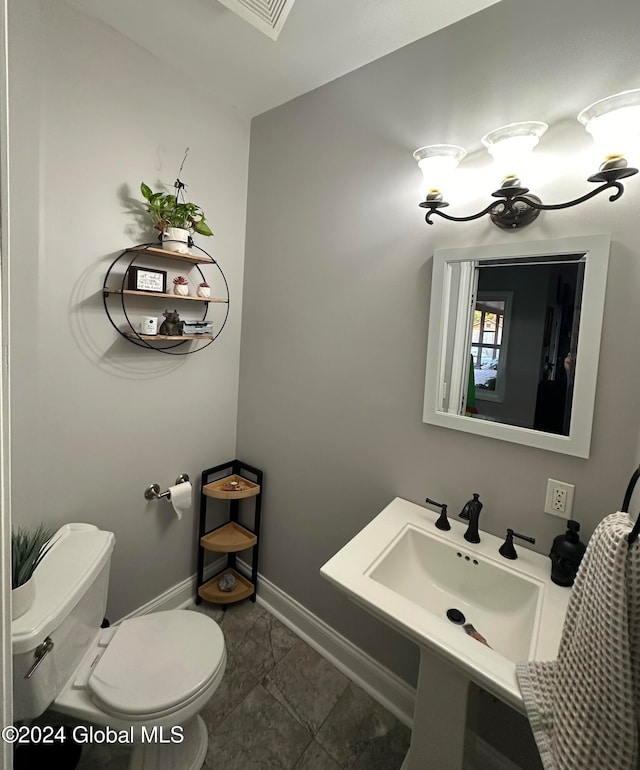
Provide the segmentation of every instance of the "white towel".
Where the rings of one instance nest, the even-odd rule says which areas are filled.
[[[570,597],[556,662],[523,662],[517,665],[517,676],[529,719],[545,770],[635,770],[638,766],[638,708],[640,701],[640,541],[628,548],[627,536],[634,524],[628,514],[619,512],[607,516],[597,527],[588,545]]]

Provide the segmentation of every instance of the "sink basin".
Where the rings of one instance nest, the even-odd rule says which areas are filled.
[[[440,536],[434,532],[428,532],[408,524],[366,574],[371,578],[440,618],[445,619],[449,610],[458,610],[465,617],[449,621],[460,625],[465,622],[470,623],[486,639],[489,646],[514,662],[528,659],[534,651],[538,618],[541,607],[543,583],[520,574],[492,560],[487,560],[469,549],[446,541],[446,534]]]
[[[466,677],[524,714],[524,707],[515,672],[516,662],[531,660],[552,660],[556,658],[570,591],[551,583],[549,558],[522,546],[517,547],[519,558],[511,562],[498,554],[502,539],[482,531],[480,544],[470,544],[463,538],[467,525],[451,519],[451,531],[443,532],[434,527],[438,514],[401,498],[396,498],[320,569],[321,573],[358,603],[428,651],[449,663]],[[446,615],[449,609],[458,609],[486,640],[489,646],[468,635],[461,625],[451,622]]]

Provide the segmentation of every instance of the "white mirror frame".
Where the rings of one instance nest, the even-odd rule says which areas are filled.
[[[434,254],[426,368],[423,422],[510,442],[584,458],[589,457],[608,264],[610,235],[604,234],[536,241],[436,250]],[[439,409],[444,373],[446,336],[445,328],[451,292],[451,264],[513,258],[522,259],[545,256],[585,253],[585,263],[582,306],[578,339],[570,431],[568,436],[556,434],[449,413]]]

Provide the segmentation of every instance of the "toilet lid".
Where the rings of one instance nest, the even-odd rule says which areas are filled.
[[[196,611],[174,610],[133,618],[122,622],[95,667],[88,681],[89,691],[110,711],[119,714],[151,714],[178,706],[195,695],[210,682],[224,659],[224,636],[218,625],[210,618]]]

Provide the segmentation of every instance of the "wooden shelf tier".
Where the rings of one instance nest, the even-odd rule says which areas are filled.
[[[231,568],[226,568],[216,575],[206,583],[199,587],[198,592],[199,596],[206,601],[218,604],[227,604],[239,601],[252,595],[255,589],[253,584],[237,571]],[[219,578],[229,571],[236,579],[237,583],[234,589],[226,592],[219,589],[218,582]]]
[[[142,291],[126,289],[125,290],[117,289],[105,288],[104,291],[110,294],[120,294],[173,299],[184,300],[192,300],[201,302],[224,303],[224,304],[228,303],[228,299],[212,297],[207,298],[196,296],[186,295],[177,295],[173,293],[169,293]]]
[[[166,335],[151,335],[137,334],[133,332],[125,332],[125,336],[129,338],[153,341],[179,341],[208,339],[209,340],[213,339],[213,334],[173,335],[170,336]]]
[[[238,552],[249,548],[253,546],[257,543],[257,536],[242,526],[235,522],[230,522],[209,533],[201,538],[200,543],[204,548],[210,551],[225,553]]]
[[[233,474],[203,486],[202,491],[205,495],[213,498],[231,500],[252,497],[258,495],[260,491],[260,487],[257,483],[252,482],[241,476]],[[244,487],[236,491],[227,488],[230,484],[236,482]]]
[[[126,249],[127,252],[135,252],[147,254],[152,256],[188,262],[194,264],[215,264],[213,260],[207,256],[199,256],[192,254],[185,254],[172,251],[160,247],[146,246],[137,246]]]

